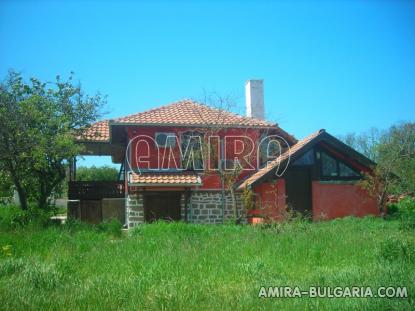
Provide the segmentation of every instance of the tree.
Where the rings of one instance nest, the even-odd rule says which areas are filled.
[[[199,106],[195,106],[194,111],[199,119],[199,123],[205,125],[197,129],[202,134],[198,144],[200,150],[194,153],[194,160],[202,164],[205,176],[211,175],[215,175],[219,177],[221,186],[221,198],[222,210],[225,211],[226,201],[226,193],[230,194],[234,221],[237,223],[241,215],[238,215],[237,202],[235,190],[236,190],[236,183],[242,171],[241,167],[229,159],[224,159],[224,151],[227,147],[224,138],[229,128],[225,125],[229,122],[229,111],[234,105],[234,101],[229,97],[223,97],[216,94],[206,95],[202,101],[205,105],[215,108],[217,112],[213,120],[208,119],[207,115],[204,113],[204,109]],[[220,137],[219,141],[213,141],[209,139],[213,137]],[[186,163],[188,158],[184,158]]]
[[[381,143],[382,137],[386,136],[386,132],[373,127],[367,131],[360,134],[353,133],[349,133],[339,138],[344,141],[344,142],[367,157],[376,162],[378,157],[378,153],[377,146]]]
[[[390,193],[396,193],[415,192],[415,123],[409,122],[395,125],[391,127],[386,131],[380,131],[376,129],[372,129],[369,133],[364,133],[359,135],[353,134],[349,134],[345,136],[344,141],[376,162],[377,166],[373,167],[371,172],[365,174],[364,178],[359,184],[370,193],[376,199],[380,211],[384,214],[387,198]]]
[[[380,157],[379,162],[385,167],[387,162],[391,167],[391,171],[397,176],[399,177],[398,182],[391,192],[400,193],[406,192],[415,193],[415,123],[408,122],[392,126],[389,130],[387,135],[379,148],[379,155]]]
[[[88,167],[78,167],[77,169],[76,176],[77,180],[82,181],[116,181],[118,176],[118,171],[116,168],[106,165],[105,166],[99,167],[94,166]]]
[[[0,199],[1,197],[6,198],[11,198],[13,195],[13,184],[9,175],[5,172],[0,171]]]
[[[27,209],[29,201],[34,200],[40,208],[46,208],[48,204],[48,198],[64,179],[68,162],[79,153],[81,146],[75,143],[75,137],[81,135],[81,129],[96,121],[100,114],[100,109],[105,103],[105,99],[99,94],[91,97],[83,93],[80,84],[74,86],[72,73],[67,81],[62,81],[58,75],[54,83],[45,83],[35,78],[31,78],[27,84],[19,73],[11,71],[6,78],[0,85],[0,149],[0,170],[10,176],[18,193],[22,209]]]
[[[254,141],[253,153],[249,154],[238,154],[239,159],[230,159],[226,158],[225,150],[234,150],[234,141],[231,139],[227,140],[223,138],[238,135],[238,140],[242,141],[248,147],[251,141],[248,134],[250,128],[246,127],[236,132],[228,125],[231,120],[232,116],[229,112],[235,105],[232,97],[223,97],[216,94],[212,94],[204,97],[201,102],[211,107],[215,108],[217,112],[215,116],[208,116],[204,111],[203,106],[195,106],[194,111],[199,119],[198,123],[203,125],[196,130],[203,134],[200,140],[200,152],[194,153],[194,158],[201,158],[204,165],[204,175],[218,176],[220,180],[221,190],[222,209],[225,210],[226,203],[226,194],[230,195],[233,216],[233,220],[237,223],[239,223],[243,215],[239,215],[237,205],[237,197],[236,188],[243,172],[249,167],[248,163],[250,163],[257,158],[258,141]],[[245,159],[246,163],[237,163],[242,156]],[[215,137],[220,137],[219,141],[208,140]],[[265,137],[269,134],[267,129],[262,133]],[[278,147],[278,150],[273,150],[276,154],[282,151]],[[187,162],[187,158],[183,158]]]

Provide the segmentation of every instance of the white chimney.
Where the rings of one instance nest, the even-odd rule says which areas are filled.
[[[264,106],[263,80],[248,80],[245,85],[246,103],[246,116],[263,120],[265,119]]]

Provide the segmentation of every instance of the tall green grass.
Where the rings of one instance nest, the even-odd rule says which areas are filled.
[[[348,218],[329,222],[276,224],[264,227],[225,225],[193,225],[181,223],[160,223],[143,225],[119,237],[113,224],[97,228],[72,222],[66,226],[45,228],[32,226],[13,228],[0,228],[0,308],[5,310],[34,309],[72,310],[85,309],[174,310],[181,309],[218,310],[287,309],[291,310],[338,309],[397,310],[414,309],[415,277],[415,264],[414,255],[415,237],[413,231],[401,229],[398,222],[372,218],[358,219]],[[410,297],[406,299],[289,298],[259,299],[258,293],[261,286],[282,286],[286,285],[306,288],[310,286],[407,286]]]

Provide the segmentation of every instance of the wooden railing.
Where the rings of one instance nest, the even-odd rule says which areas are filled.
[[[76,199],[84,200],[98,200],[104,198],[123,198],[125,195],[125,189],[124,182],[100,181],[72,181],[68,183],[68,200],[78,200]]]

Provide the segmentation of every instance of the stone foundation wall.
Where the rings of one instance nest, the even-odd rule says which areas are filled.
[[[190,223],[197,223],[218,224],[223,223],[223,219],[227,220],[233,218],[232,199],[229,194],[225,196],[225,209],[222,211],[222,196],[220,191],[191,191],[187,203],[187,221]],[[128,228],[134,227],[140,224],[144,223],[144,211],[143,194],[136,191],[130,191],[126,199],[126,217]],[[186,222],[185,195],[183,192],[180,199],[181,211],[181,219]],[[240,194],[237,194],[237,201],[238,215],[245,215],[245,210],[243,206]]]
[[[185,203],[186,197],[184,193],[181,196],[180,202],[180,206],[181,220],[185,221],[186,219],[186,211],[185,207],[186,207]],[[189,205],[188,206],[189,208]]]
[[[222,210],[222,196],[221,191],[192,191],[189,199],[188,208],[188,221],[192,223],[198,223],[219,224],[227,220],[232,219],[233,216],[232,199],[229,194],[225,195],[225,208]],[[239,216],[245,216],[245,210],[242,203],[241,195],[237,193],[236,203]]]
[[[144,223],[144,212],[143,195],[139,193],[133,192],[127,194],[126,201],[126,220],[128,228],[131,228],[136,226],[137,225]]]
[[[126,201],[126,213],[127,217],[126,217],[128,228],[132,228],[140,224],[144,223],[144,205],[143,194],[139,192],[135,191],[131,191],[127,196]],[[185,195],[184,192],[181,196],[180,204],[181,206],[181,219],[184,220],[186,215],[185,208]]]

